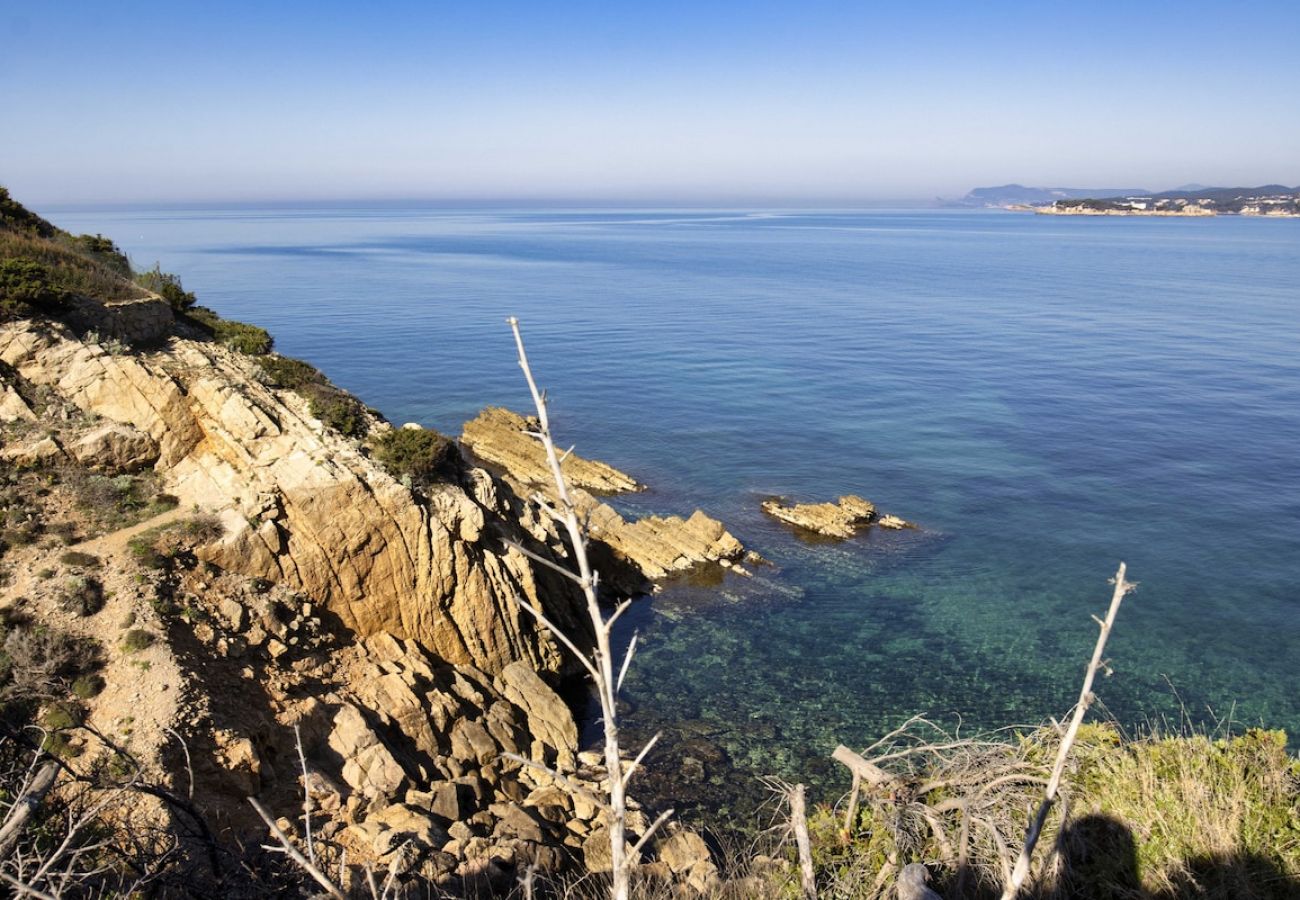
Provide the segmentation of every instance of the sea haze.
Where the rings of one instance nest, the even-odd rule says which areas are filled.
[[[657,763],[664,792],[727,808],[737,772],[820,779],[826,799],[840,785],[825,758],[838,741],[861,746],[915,712],[974,730],[1061,717],[1071,706],[1119,560],[1141,585],[1122,610],[1108,652],[1115,675],[1097,686],[1103,710],[1125,724],[1223,720],[1300,730],[1295,676],[1300,619],[1300,222],[1253,219],[1062,219],[993,212],[745,213],[203,209],[56,213],[60,226],[113,236],[141,266],[158,260],[222,315],[267,326],[283,353],[308,359],[396,422],[416,421],[453,434],[485,404],[528,405],[504,317],[520,316],[536,371],[551,394],[558,440],[627,470],[653,489],[618,503],[631,513],[710,511],[774,565],[673,587],[637,606],[628,626],[641,629],[641,650],[629,676],[629,721],[638,734],[669,730]],[[871,533],[842,544],[806,541],[758,512],[762,498],[826,499],[853,491],[922,526],[918,532]]]

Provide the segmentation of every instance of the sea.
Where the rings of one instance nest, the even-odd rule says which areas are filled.
[[[396,423],[417,422],[453,435],[486,404],[529,408],[505,317],[519,317],[535,372],[549,393],[557,441],[630,472],[651,489],[612,501],[628,515],[710,513],[767,561],[740,574],[705,571],[639,601],[621,623],[620,642],[640,635],[625,687],[624,732],[637,740],[662,731],[643,790],[703,821],[750,822],[763,775],[810,783],[816,799],[831,801],[849,782],[828,757],[838,743],[863,748],[916,714],[963,735],[1043,724],[1070,711],[1121,561],[1138,585],[1119,612],[1092,714],[1132,733],[1300,727],[1300,220],[1046,217],[997,211],[899,210],[842,211],[466,209],[356,206],[86,209],[45,211],[62,228],[112,236],[141,268],[159,262],[221,315],[267,327],[281,352],[309,360]],[[845,542],[810,539],[760,512],[764,498],[819,502],[853,492],[920,526],[913,531],[870,530]]]

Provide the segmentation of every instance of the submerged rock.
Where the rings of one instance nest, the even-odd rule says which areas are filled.
[[[829,502],[785,505],[778,498],[762,502],[762,509],[771,516],[794,526],[831,537],[842,538],[852,537],[860,528],[873,524],[892,529],[913,528],[911,524],[893,515],[880,515],[873,503],[856,495],[843,495],[834,503]]]

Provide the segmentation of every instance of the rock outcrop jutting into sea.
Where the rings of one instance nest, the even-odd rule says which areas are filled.
[[[737,561],[744,553],[744,546],[717,520],[697,509],[688,519],[677,516],[646,516],[631,522],[586,489],[609,493],[646,489],[637,480],[605,464],[569,455],[563,463],[573,502],[586,521],[599,560],[603,557],[602,577],[627,593],[643,588],[645,579],[656,580],[685,572],[701,564]],[[554,490],[540,445],[529,433],[534,426],[529,419],[502,408],[488,408],[464,426],[461,443],[481,459],[504,468],[508,480],[521,496],[553,496]]]

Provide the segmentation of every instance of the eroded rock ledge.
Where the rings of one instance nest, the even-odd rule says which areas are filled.
[[[479,459],[505,469],[519,482],[535,486],[550,486],[552,475],[542,444],[528,433],[537,430],[538,422],[533,416],[526,418],[502,407],[487,407],[476,418],[464,424],[461,440]],[[587,459],[572,453],[562,460],[562,469],[570,486],[600,493],[617,493],[641,491],[646,487],[629,475],[603,462]]]
[[[587,522],[599,568],[607,583],[613,582],[621,592],[644,590],[645,584],[685,572],[701,564],[737,561],[744,553],[744,547],[720,522],[697,509],[688,519],[677,516],[646,516],[631,522],[585,488],[608,492],[646,489],[632,477],[597,461],[581,459],[571,454],[563,464],[575,505]],[[460,441],[476,456],[503,467],[507,480],[521,496],[539,495],[554,500],[554,488],[540,443],[525,432],[536,428],[536,421],[493,406],[465,425]]]
[[[872,525],[892,529],[915,528],[912,524],[892,515],[880,514],[873,503],[857,495],[843,495],[834,503],[828,502],[786,505],[779,499],[770,499],[762,503],[762,509],[771,516],[794,526],[826,536],[844,539],[851,537],[861,529]]]

